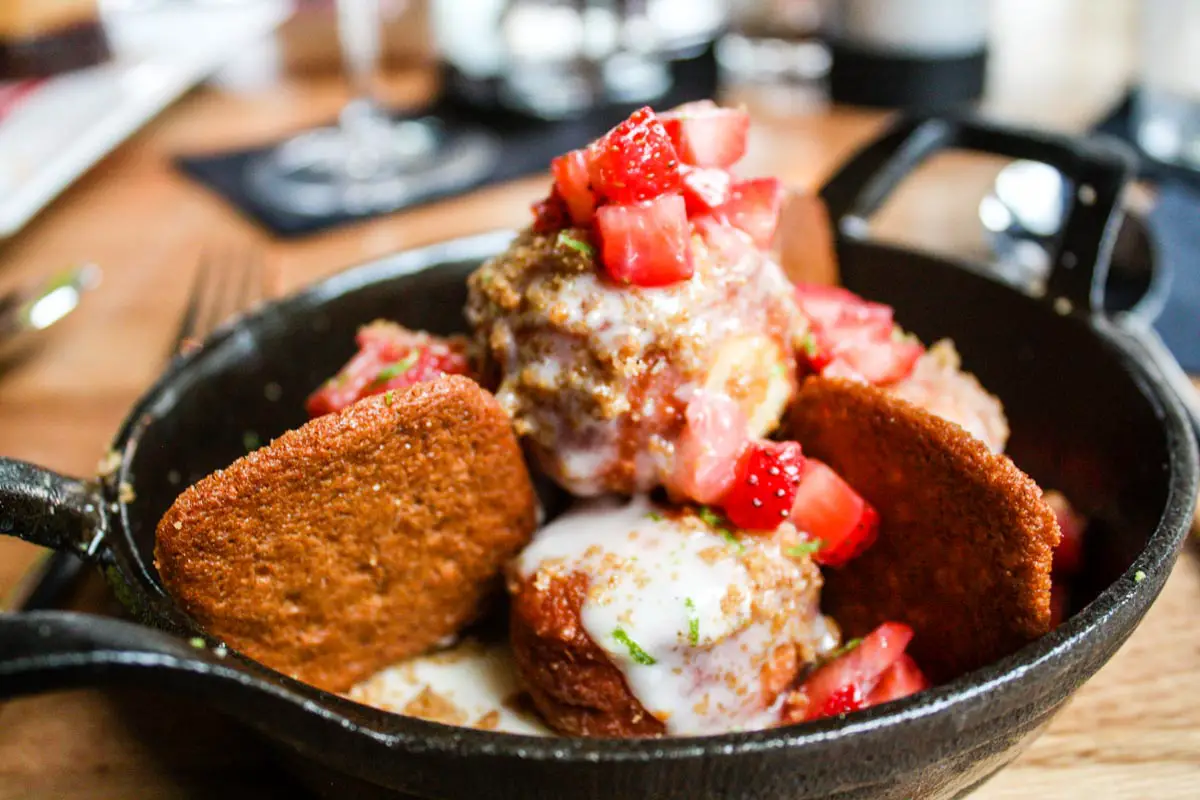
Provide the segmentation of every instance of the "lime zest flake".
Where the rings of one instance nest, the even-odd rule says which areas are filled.
[[[1136,570],[1134,577],[1134,582],[1139,584],[1144,581],[1146,577],[1146,573],[1142,570]]]
[[[633,661],[638,664],[644,666],[651,666],[657,663],[657,660],[650,655],[635,642],[620,626],[613,630],[612,638],[627,648]]]
[[[818,353],[818,349],[815,337],[811,331],[805,333],[801,341],[801,346],[806,354],[810,358],[815,358]]]
[[[841,657],[851,652],[859,646],[864,641],[860,638],[854,638],[849,640],[839,647],[831,651],[825,656],[825,660],[830,661]]]
[[[188,643],[191,647],[198,649],[202,649],[206,646],[206,642],[203,638],[198,636],[193,637],[189,638]]]
[[[699,618],[697,614],[695,604],[691,598],[685,598],[685,606],[689,612],[688,617],[688,641],[693,647],[699,644]]]
[[[813,554],[820,551],[824,545],[820,539],[812,539],[810,540],[805,540],[798,544],[788,548],[784,551],[786,556],[797,558]]]
[[[586,256],[593,256],[595,252],[594,248],[588,242],[577,239],[572,236],[566,231],[559,231],[557,238],[557,244],[574,250]]]
[[[376,376],[372,383],[374,385],[382,384],[402,375],[414,366],[418,358],[418,352],[412,351],[400,361],[383,368]]]
[[[650,520],[656,522],[661,522],[664,520],[664,516],[660,512],[656,511],[650,511],[647,515]]]
[[[745,546],[729,528],[728,524],[723,516],[708,506],[701,506],[698,511],[698,515],[705,524],[716,531],[724,540],[740,554],[745,551]]]
[[[395,398],[395,394],[393,390],[388,390],[384,395],[384,402],[387,407],[391,407],[393,405]]]

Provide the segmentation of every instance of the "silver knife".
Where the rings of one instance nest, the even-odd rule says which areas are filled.
[[[22,333],[48,328],[68,315],[77,308],[83,295],[98,284],[101,273],[97,266],[89,264],[84,266],[67,269],[32,287],[13,291],[0,297],[0,343],[4,343]]]

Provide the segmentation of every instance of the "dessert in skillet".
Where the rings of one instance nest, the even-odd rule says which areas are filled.
[[[158,558],[165,584],[206,627],[255,659],[338,691],[382,667],[444,645],[476,617],[502,576],[507,587],[510,669],[496,685],[518,681],[544,723],[558,733],[587,736],[697,735],[757,729],[839,715],[899,699],[1008,654],[1051,629],[1051,571],[1069,506],[1051,508],[1036,485],[1002,454],[1009,433],[1002,406],[961,365],[950,341],[926,348],[896,324],[891,309],[836,287],[790,283],[771,252],[784,192],[775,178],[740,179],[731,171],[746,148],[747,114],[702,101],[660,115],[643,108],[593,144],[554,160],[552,189],[510,247],[470,276],[466,313],[473,337],[447,339],[380,321],[360,329],[355,356],[307,400],[312,422],[187,491],[160,524]],[[469,715],[424,687],[404,704],[379,700],[390,679],[378,675],[351,695],[456,724],[476,718],[493,727],[511,698],[496,698],[496,715],[480,712],[482,673],[475,674]],[[538,469],[576,499],[576,506],[533,531],[533,498],[516,439]],[[407,672],[428,675],[434,662],[420,661]],[[470,645],[495,664],[498,650]]]

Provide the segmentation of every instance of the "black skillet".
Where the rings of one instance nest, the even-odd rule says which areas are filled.
[[[1081,683],[1097,671],[1131,633],[1163,585],[1188,530],[1198,485],[1197,444],[1171,384],[1172,366],[1144,343],[1143,331],[1096,313],[1116,220],[1116,200],[1129,172],[1123,156],[1105,146],[1009,132],[976,124],[932,120],[901,122],[850,161],[822,191],[839,228],[838,249],[845,283],[855,291],[895,306],[898,320],[923,338],[954,337],[969,368],[1003,399],[1013,428],[1010,452],[1042,485],[1061,489],[1095,520],[1074,616],[1058,630],[1000,662],[914,697],[846,718],[775,730],[691,739],[631,740],[542,739],[455,728],[389,714],[310,688],[219,648],[183,616],[159,584],[150,561],[156,521],[185,485],[241,456],[246,433],[265,440],[303,422],[302,398],[350,355],[355,327],[379,316],[443,333],[462,328],[463,276],[508,242],[508,233],[472,237],[405,254],[336,277],[219,331],[199,351],[176,362],[135,408],[114,442],[122,460],[115,474],[94,485],[11,460],[0,464],[0,531],[55,548],[82,552],[103,570],[116,593],[145,625],[59,611],[0,615],[0,698],[85,685],[133,684],[189,693],[264,734],[305,781],[332,797],[408,794],[433,798],[669,798],[954,797],[980,784],[1019,753]],[[860,237],[865,217],[912,167],[937,149],[950,145],[1045,161],[1091,192],[1095,202],[1072,204],[1046,298],[1032,298],[987,279],[975,265],[874,244]]]

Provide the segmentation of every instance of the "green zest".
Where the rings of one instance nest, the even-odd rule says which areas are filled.
[[[409,353],[405,358],[398,362],[382,369],[373,380],[373,384],[377,385],[385,383],[405,373],[415,365],[419,354],[415,351]]]
[[[814,540],[806,540],[784,551],[786,555],[796,558],[812,554],[818,552],[822,547],[822,543],[820,539]]]
[[[698,513],[700,519],[708,526],[713,529],[732,547],[739,553],[744,553],[745,545],[739,540],[729,528],[723,516],[708,506],[700,506]]]
[[[664,518],[662,514],[656,511],[652,511],[647,514],[649,519],[655,522],[660,522],[664,520]]]
[[[246,452],[250,452],[258,449],[261,445],[261,440],[257,433],[253,431],[247,431],[243,433],[242,439],[243,447]]]
[[[657,663],[656,659],[651,656],[629,637],[623,628],[617,627],[613,632],[612,636],[614,640],[626,647],[635,663],[645,666],[650,666]]]
[[[394,391],[388,390],[384,395],[384,402],[387,407],[391,407],[394,403],[395,397]]]
[[[802,347],[809,358],[813,358],[817,356],[818,352],[817,344],[812,332],[806,332],[801,342]]]
[[[841,647],[830,652],[825,658],[828,662],[848,654],[859,646],[862,642],[862,638],[854,638],[844,643]]]
[[[594,248],[588,243],[575,238],[565,231],[560,231],[557,237],[557,244],[563,246],[570,248],[586,256],[593,256],[595,252]]]
[[[688,610],[689,614],[688,619],[688,641],[693,646],[698,645],[699,639],[699,620],[694,603],[691,598],[685,598],[685,606]]]

